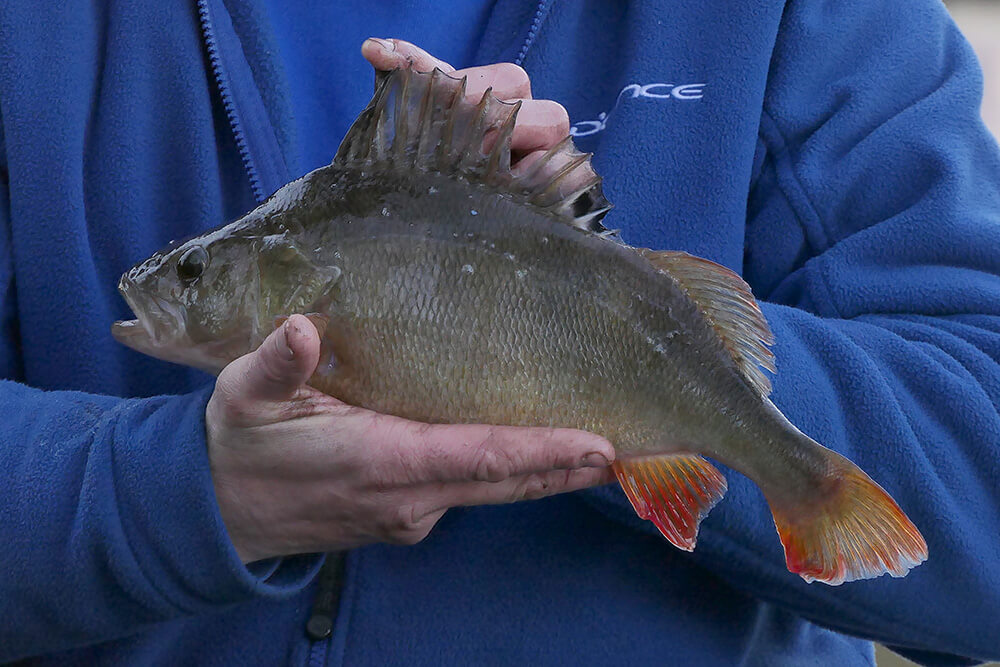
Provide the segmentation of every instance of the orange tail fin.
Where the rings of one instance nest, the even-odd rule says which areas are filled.
[[[926,542],[918,530],[889,495],[852,462],[834,452],[829,453],[836,458],[835,465],[842,472],[832,485],[833,489],[814,509],[793,505],[783,507],[774,502],[770,503],[778,533],[784,547],[788,569],[799,574],[808,582],[819,581],[832,585],[889,574],[894,577],[902,577],[912,568],[926,560],[928,554]]]
[[[723,496],[727,487],[725,477],[702,456],[676,454],[637,459],[615,461],[613,469],[622,487],[638,515],[653,522],[669,541],[682,550],[690,551],[694,549],[700,521]]]

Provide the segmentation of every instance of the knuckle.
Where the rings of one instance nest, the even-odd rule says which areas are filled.
[[[391,511],[385,526],[386,541],[396,544],[405,545],[413,545],[424,539],[430,533],[431,523],[422,519],[414,505],[403,505]]]
[[[536,500],[545,497],[551,493],[552,481],[547,475],[532,475],[524,481],[514,500]]]
[[[570,470],[562,470],[532,475],[525,479],[521,486],[517,491],[517,495],[511,500],[515,502],[521,500],[536,500],[547,497],[569,487],[573,479],[574,471]]]
[[[548,493],[548,483],[543,480],[539,480],[527,484],[520,495],[514,500],[537,500],[545,497]]]
[[[473,469],[473,477],[474,481],[498,482],[508,479],[513,475],[516,467],[512,456],[506,452],[493,446],[487,441],[476,451]]]
[[[248,401],[237,396],[232,395],[232,392],[223,390],[215,395],[210,399],[212,404],[212,412],[220,416],[223,422],[228,424],[239,425],[247,424],[251,421],[253,414],[252,407]]]
[[[410,533],[417,529],[419,525],[415,505],[405,504],[390,510],[387,529],[392,533]]]

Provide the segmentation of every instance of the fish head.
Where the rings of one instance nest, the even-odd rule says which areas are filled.
[[[253,244],[240,236],[224,233],[220,230],[160,251],[133,267],[121,277],[118,288],[137,319],[115,322],[111,332],[118,341],[135,350],[154,357],[216,373],[231,361],[255,348],[262,338],[257,305],[259,298],[259,274]]]

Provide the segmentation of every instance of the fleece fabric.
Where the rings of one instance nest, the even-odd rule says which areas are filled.
[[[473,55],[458,67],[508,60],[528,69],[536,97],[557,99],[568,108],[579,147],[592,152],[615,210],[605,219],[635,245],[691,251],[742,272],[760,298],[777,340],[773,400],[803,431],[858,463],[894,496],[927,538],[931,558],[902,580],[883,578],[831,588],[788,574],[770,515],[756,486],[729,470],[729,494],[706,519],[694,553],[676,551],[634,514],[619,489],[611,486],[542,501],[450,511],[426,541],[412,547],[373,545],[350,553],[333,635],[311,642],[304,631],[321,557],[309,555],[245,567],[234,553],[218,514],[206,460],[203,413],[212,378],[133,353],[111,340],[109,324],[129,313],[114,289],[120,273],[167,242],[233,219],[298,173],[293,100],[266,10],[254,0],[58,3],[8,0],[0,4],[0,444],[0,659],[47,665],[300,665],[525,664],[872,665],[874,639],[930,666],[1000,657],[1000,151],[977,115],[982,79],[973,53],[937,0],[803,0],[730,3],[497,0]],[[370,34],[406,38],[434,52],[450,41],[435,28],[451,3],[421,13],[400,2],[404,23],[368,24]],[[363,100],[371,81],[345,84],[344,96]],[[347,40],[335,46],[348,54],[360,46]],[[331,35],[358,33],[331,23]]]
[[[446,11],[442,11],[439,0],[407,0],[404,12],[397,2],[349,2],[262,0],[277,46],[275,53],[283,73],[292,123],[291,169],[298,175],[329,164],[350,124],[372,95],[372,68],[366,60],[358,57],[358,45],[371,36],[374,25],[384,37],[410,31],[414,15],[437,15],[434,22],[421,22],[420,43],[435,43],[434,55],[446,62],[469,63],[474,59],[495,0],[471,0],[450,3]]]

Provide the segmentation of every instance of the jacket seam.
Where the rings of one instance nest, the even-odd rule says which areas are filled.
[[[779,189],[785,197],[796,216],[797,220],[812,240],[817,237],[820,242],[813,245],[824,250],[829,247],[828,236],[817,208],[806,191],[795,169],[790,152],[788,143],[777,122],[766,110],[762,109],[760,126],[758,134],[771,154],[778,177],[777,181]]]

